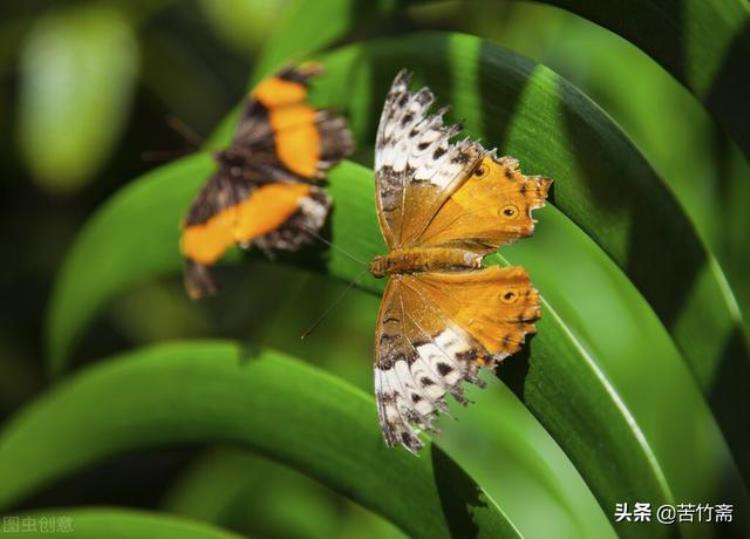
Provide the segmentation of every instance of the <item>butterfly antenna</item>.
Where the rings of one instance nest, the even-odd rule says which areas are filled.
[[[203,144],[204,140],[198,133],[191,128],[183,121],[177,117],[172,115],[167,115],[164,120],[166,124],[182,138],[186,142],[188,147],[179,149],[169,150],[148,150],[141,153],[141,160],[148,162],[165,162],[194,152]]]
[[[166,124],[186,141],[190,145],[196,148],[200,147],[204,142],[204,138],[182,120],[176,116],[172,115],[167,115],[165,119]]]
[[[314,229],[310,228],[303,224],[302,225],[303,228],[314,237],[323,243],[343,254],[352,260],[363,266],[367,267],[368,263],[365,262],[343,249],[339,246],[331,242],[317,233]]]
[[[358,274],[329,306],[324,312],[300,337],[302,341],[308,336],[325,320],[333,310],[343,299],[351,289],[367,271],[367,268]]]

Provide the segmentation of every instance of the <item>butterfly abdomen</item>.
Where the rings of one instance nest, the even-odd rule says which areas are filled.
[[[375,257],[370,264],[369,268],[370,272],[374,277],[379,278],[394,274],[406,274],[435,271],[454,271],[481,268],[482,256],[467,250],[451,248],[417,248],[393,249],[388,255]]]

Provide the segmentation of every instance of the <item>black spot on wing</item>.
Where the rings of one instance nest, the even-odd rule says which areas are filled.
[[[438,371],[441,376],[445,376],[447,375],[454,370],[451,366],[445,363],[439,362],[437,366]]]

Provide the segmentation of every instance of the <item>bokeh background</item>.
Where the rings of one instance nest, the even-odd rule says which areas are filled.
[[[0,186],[0,417],[4,422],[49,385],[43,370],[45,312],[57,273],[78,231],[97,208],[130,180],[174,158],[195,151],[243,96],[258,55],[287,4],[286,0],[94,1],[6,0],[0,6],[0,158],[3,168]],[[447,29],[475,34],[549,66],[587,93],[610,114],[667,182],[700,236],[722,264],[744,314],[750,307],[750,241],[750,169],[746,160],[693,95],[639,49],[614,34],[558,8],[531,3],[477,0],[434,2],[409,6],[383,24],[346,38],[353,41],[371,34],[396,35],[410,31]],[[186,299],[179,274],[141,285],[110,305],[74,352],[78,365],[144,344],[188,337],[227,337],[252,340],[303,357],[318,357],[320,365],[370,392],[372,335],[379,298],[333,280],[261,261],[220,269],[219,280],[232,292],[198,304]],[[107,504],[175,510],[257,537],[397,537],[402,535],[389,523],[291,469],[236,449],[187,447],[145,452],[112,459],[38,493],[24,508],[72,505]],[[298,338],[333,304],[332,312],[307,339]]]

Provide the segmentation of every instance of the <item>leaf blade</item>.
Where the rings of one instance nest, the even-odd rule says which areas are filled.
[[[741,380],[750,379],[750,349],[737,304],[715,257],[703,244],[692,225],[664,183],[621,130],[595,103],[551,70],[474,37],[458,34],[428,33],[396,39],[373,41],[340,49],[327,57],[329,75],[316,89],[320,100],[347,110],[359,142],[371,142],[379,112],[378,102],[394,72],[408,64],[445,102],[452,103],[455,117],[464,119],[469,133],[519,159],[526,171],[555,177],[552,201],[621,267],[649,302],[678,345],[686,361],[713,408],[733,446],[746,478],[750,478],[750,434],[735,423],[735,409],[749,410]],[[446,72],[445,65],[475,66]],[[481,103],[480,114],[473,108]]]
[[[588,2],[580,0],[541,0],[546,3],[560,7],[590,20],[620,35],[645,51],[696,95],[742,148],[746,156],[750,156],[750,126],[745,120],[750,114],[750,106],[746,97],[750,90],[750,78],[743,64],[750,53],[750,11],[745,2],[734,0],[723,2],[698,2],[687,0],[664,2],[653,0],[638,0],[634,2]]]
[[[450,537],[451,533],[520,536],[491,499],[438,447],[427,448],[420,460],[403,451],[394,451],[382,445],[373,400],[336,378],[274,352],[226,342],[193,342],[155,347],[129,354],[101,365],[64,384],[9,423],[0,434],[0,474],[5,478],[0,503],[5,507],[56,477],[92,462],[123,451],[175,443],[239,443],[298,468],[388,518],[411,535],[423,537]],[[137,394],[118,390],[123,387],[139,388]]]

